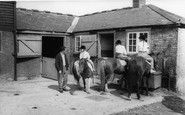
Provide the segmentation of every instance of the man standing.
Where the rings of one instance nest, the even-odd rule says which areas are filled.
[[[60,51],[57,55],[55,59],[55,66],[57,70],[58,77],[59,91],[61,93],[63,93],[63,91],[68,91],[67,87],[65,86],[67,86],[68,76],[68,68],[69,66],[67,58],[65,52],[65,48],[63,45],[60,49]]]

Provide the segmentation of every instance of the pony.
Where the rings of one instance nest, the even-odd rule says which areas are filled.
[[[108,84],[112,82],[114,78],[114,74],[117,74],[125,76],[126,66],[126,61],[124,65],[122,65],[120,59],[112,58],[106,58],[108,59],[104,59],[100,60],[99,72],[100,74],[100,79],[101,85],[100,83],[100,88],[105,94],[105,92],[109,92],[108,89]]]
[[[134,56],[136,57],[132,57],[130,61],[128,62],[128,66],[126,80],[128,87],[128,96],[129,100],[131,100],[130,96],[131,96],[132,91],[134,87],[135,86],[136,86],[137,98],[139,99],[141,98],[140,93],[140,87],[143,94],[144,81],[143,77],[146,76],[146,95],[148,95],[148,87],[149,81],[148,81],[151,74],[150,72],[151,66],[147,60],[140,56]]]
[[[89,92],[90,86],[90,78],[93,78],[93,74],[92,70],[89,65],[91,63],[87,61],[89,60],[83,58],[83,59],[78,60],[74,62],[72,69],[73,74],[75,79],[77,82],[78,87],[80,88],[80,78],[82,78],[84,87],[84,91],[88,93],[89,94],[91,93]]]

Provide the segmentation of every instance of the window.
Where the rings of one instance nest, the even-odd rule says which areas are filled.
[[[79,52],[80,51],[81,43],[81,37],[80,36],[76,36],[75,39],[75,52]]]
[[[0,32],[0,52],[2,52],[2,32]]]
[[[130,53],[137,53],[138,51],[137,52],[138,48],[137,50],[137,45],[139,41],[139,36],[141,35],[145,35],[146,37],[147,43],[149,43],[149,31],[142,31],[140,32],[128,32],[127,35],[127,52]]]

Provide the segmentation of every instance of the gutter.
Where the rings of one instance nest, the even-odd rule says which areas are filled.
[[[65,35],[69,35],[66,33],[57,32],[51,31],[44,31],[30,30],[17,30],[17,34],[31,34],[44,35],[60,35],[64,36]]]

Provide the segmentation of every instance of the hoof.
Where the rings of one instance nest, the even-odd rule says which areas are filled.
[[[109,93],[109,90],[105,90],[106,93]]]
[[[131,101],[131,97],[128,97],[128,101]]]
[[[89,91],[85,93],[90,94],[91,94]]]
[[[78,87],[78,90],[83,90],[83,88],[82,87]]]
[[[100,95],[106,95],[106,92],[101,92]]]

